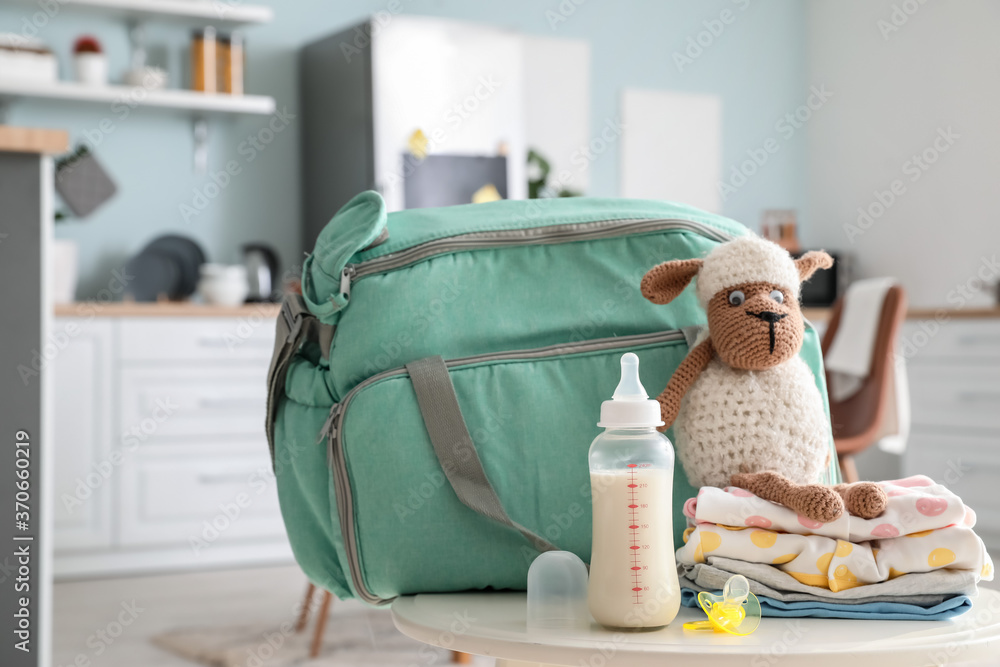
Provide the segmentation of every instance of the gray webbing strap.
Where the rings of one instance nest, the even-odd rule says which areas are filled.
[[[511,519],[486,474],[467,427],[446,365],[440,355],[419,360],[406,365],[414,389],[419,407],[436,455],[449,482],[461,502],[478,513],[502,524],[515,529],[539,551],[559,550],[553,544]]]
[[[273,462],[274,450],[273,428],[277,409],[278,399],[283,392],[289,364],[305,340],[313,340],[319,345],[323,358],[328,359],[335,327],[320,322],[308,309],[302,296],[297,294],[290,294],[285,297],[276,325],[275,345],[268,373],[267,384],[268,390],[266,422],[265,427]]]
[[[695,342],[698,336],[704,328],[702,325],[691,325],[683,328],[681,330],[685,338],[686,343],[689,349],[693,349],[695,345]]]

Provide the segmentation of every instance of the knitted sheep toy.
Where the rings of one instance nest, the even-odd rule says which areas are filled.
[[[778,245],[751,235],[716,246],[705,258],[665,262],[651,269],[642,279],[642,294],[655,304],[668,304],[696,277],[696,296],[707,313],[708,323],[658,399],[665,430],[673,424],[678,456],[693,486],[736,486],[788,507],[812,520],[827,522],[838,518],[846,507],[849,513],[870,518],[883,512],[887,498],[879,486],[868,482],[832,487],[815,484],[829,461],[829,422],[812,373],[798,354],[804,338],[804,323],[799,304],[800,285],[818,269],[832,266],[832,258],[824,252],[810,251],[796,261]]]

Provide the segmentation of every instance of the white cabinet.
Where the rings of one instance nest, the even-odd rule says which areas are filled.
[[[184,442],[191,438],[204,439],[240,440],[266,451],[263,427],[266,404],[266,380],[267,363],[249,361],[229,367],[195,364],[181,364],[162,367],[155,365],[126,363],[121,371],[120,428],[123,432],[139,426],[145,440],[156,442]]]
[[[55,400],[57,509],[55,536],[57,576],[102,574],[291,560],[264,435],[267,371],[274,340],[274,319],[226,317],[143,317],[56,318],[56,331],[66,330],[69,343],[57,358]]]
[[[126,546],[183,545],[196,558],[218,546],[250,540],[281,539],[284,535],[268,455],[257,453],[206,454],[212,446],[187,445],[181,450],[153,446],[139,453],[133,464],[122,472],[122,497],[132,500],[121,508],[121,543]]]
[[[93,548],[109,548],[112,543],[112,522],[111,511],[113,486],[110,482],[113,467],[108,458],[113,445],[111,421],[112,379],[112,326],[109,320],[78,318],[59,318],[53,328],[55,340],[65,340],[66,344],[52,360],[55,410],[54,436],[59,448],[54,460],[54,525],[57,551]]]
[[[1000,503],[995,488],[1000,480],[1000,318],[953,318],[945,322],[933,323],[910,320],[903,327],[901,350],[906,350],[912,407],[912,432],[903,460],[905,475],[925,474],[953,489],[977,514],[976,529],[991,550],[1000,550]]]

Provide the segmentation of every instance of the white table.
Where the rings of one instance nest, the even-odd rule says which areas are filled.
[[[617,632],[592,624],[588,631],[529,631],[526,627],[526,606],[524,593],[427,594],[397,598],[392,605],[393,620],[400,631],[421,642],[448,649],[497,658],[498,667],[520,667],[526,664],[565,665],[592,667],[654,667],[699,665],[753,667],[806,664],[810,667],[860,667],[871,664],[881,667],[918,667],[922,665],[1000,664],[1000,591],[982,590],[970,612],[948,621],[864,621],[860,620],[764,617],[756,633],[746,637],[682,630],[682,622],[704,618],[701,610],[682,608],[676,620],[667,628],[645,632]]]

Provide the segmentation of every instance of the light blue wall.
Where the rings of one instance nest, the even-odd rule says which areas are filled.
[[[403,12],[480,21],[530,33],[588,39],[592,44],[592,124],[596,136],[608,118],[617,117],[621,89],[626,86],[708,93],[721,95],[724,110],[723,167],[726,175],[769,137],[777,137],[775,122],[806,100],[807,92],[803,4],[794,0],[628,1],[596,0],[498,0],[490,3],[455,0],[261,0],[275,8],[275,22],[248,30],[248,92],[271,94],[294,115],[297,105],[296,51],[301,45],[398,3]],[[234,159],[243,170],[199,216],[186,223],[179,210],[209,181],[193,176],[191,122],[186,116],[139,108],[122,121],[110,108],[21,102],[10,108],[10,124],[68,128],[76,141],[110,117],[115,131],[103,136],[95,152],[121,189],[115,199],[87,220],[58,225],[57,236],[77,239],[81,249],[81,298],[92,296],[107,285],[111,271],[154,236],[167,232],[188,233],[204,245],[212,261],[237,262],[240,243],[263,240],[277,247],[285,264],[299,261],[298,127],[294,121],[251,161],[239,148],[245,139],[267,125],[268,118],[238,117],[211,121],[211,162],[213,171]],[[799,207],[803,200],[804,138],[796,134],[737,192],[725,201],[723,213],[755,226],[763,208]],[[60,54],[63,77],[70,76],[69,48],[76,35],[94,34],[105,44],[115,77],[127,67],[128,42],[124,25],[65,11],[42,27],[38,35]],[[185,79],[187,35],[183,29],[149,25],[146,34],[155,60],[168,65],[174,86]],[[682,50],[727,8],[735,19],[710,41],[702,55],[680,72],[672,54]],[[617,151],[609,151],[591,164],[591,195],[615,196],[618,189]],[[26,9],[0,8],[0,31],[21,32]]]

